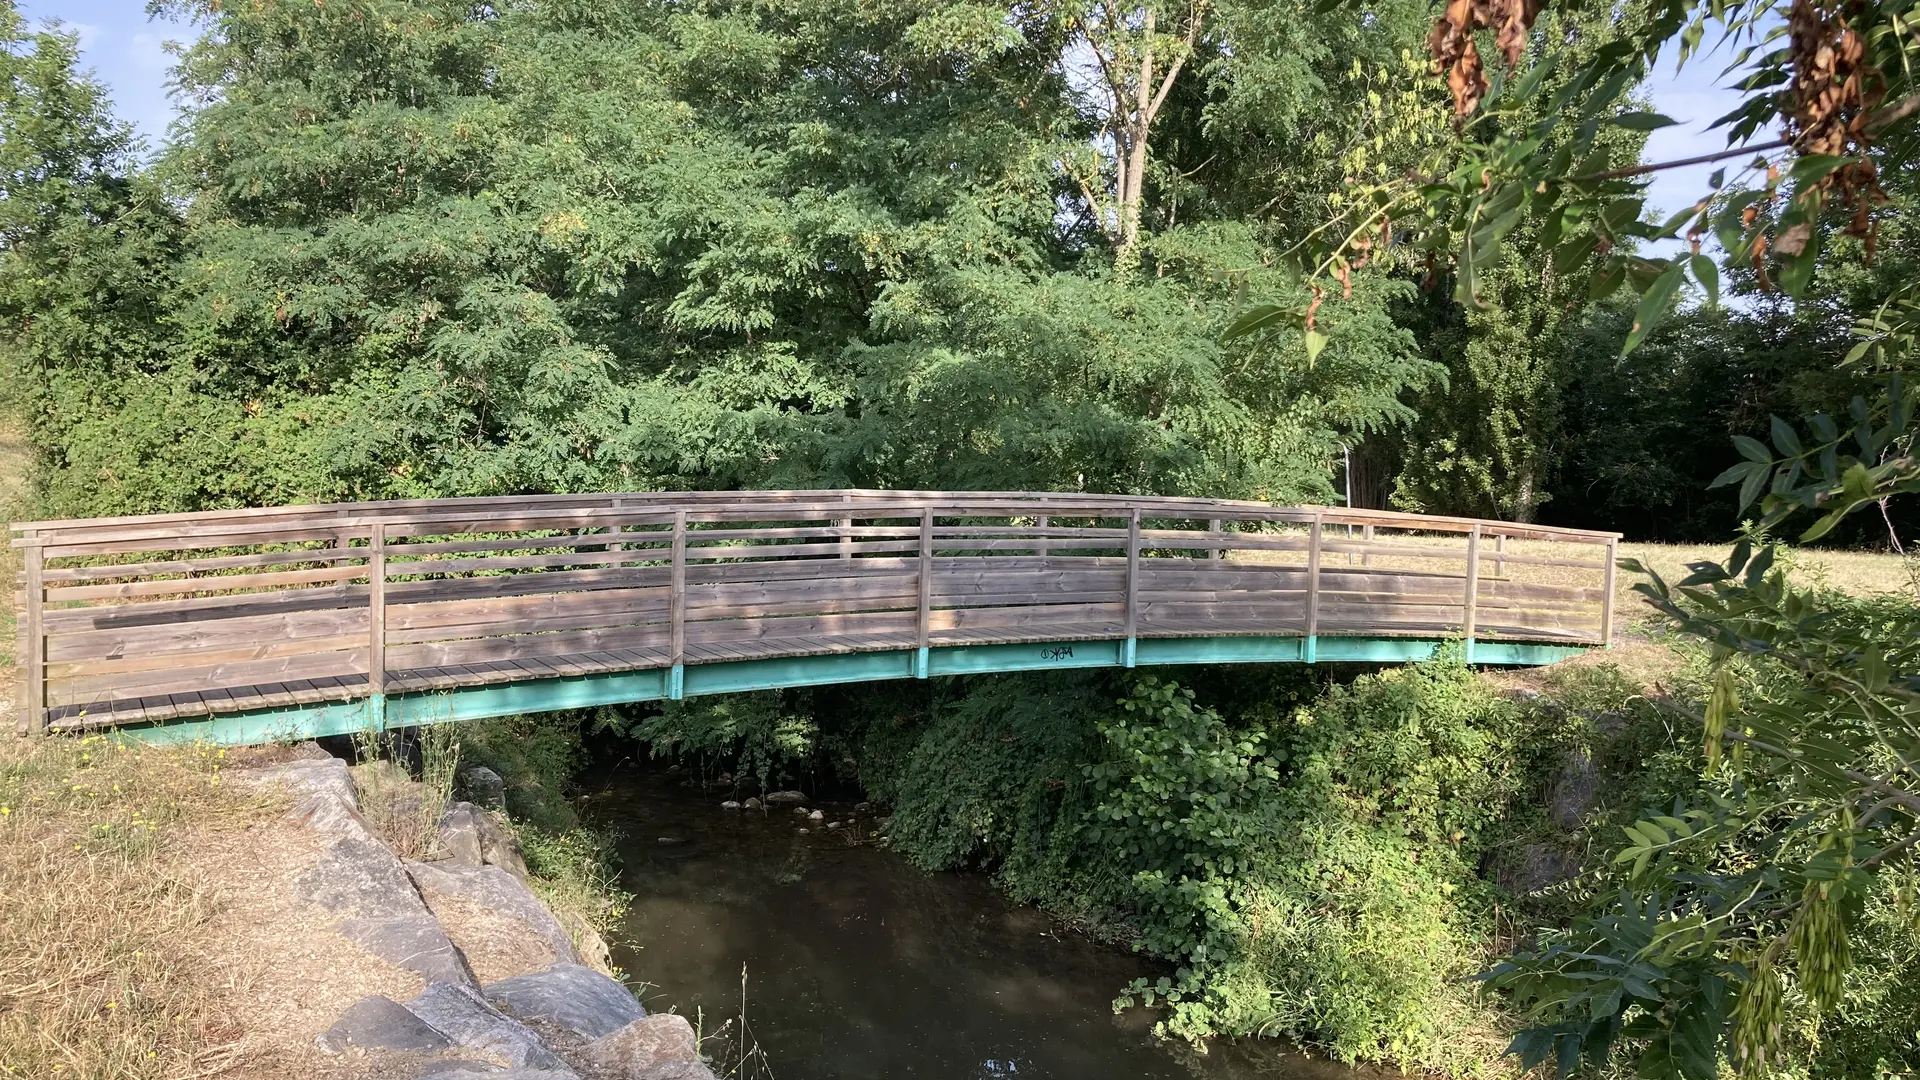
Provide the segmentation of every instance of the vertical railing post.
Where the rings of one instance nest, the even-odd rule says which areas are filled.
[[[368,594],[368,679],[367,728],[372,731],[384,731],[386,724],[386,614],[387,556],[386,523],[376,521],[370,528],[367,560]]]
[[[839,558],[843,561],[850,561],[853,554],[853,539],[851,532],[854,520],[851,516],[836,520],[836,525],[841,531],[839,544],[840,548]],[[852,494],[845,494],[842,501],[850,505],[853,500]]]
[[[1618,538],[1609,538],[1605,545],[1605,562],[1602,607],[1601,632],[1601,644],[1605,647],[1611,647],[1613,640],[1614,616],[1617,563]]]
[[[684,696],[685,633],[686,586],[685,580],[687,531],[686,526],[686,510],[675,511],[672,528],[669,603],[669,620],[670,624],[668,697],[672,700],[681,700]]]
[[[931,506],[922,509],[919,534],[917,588],[916,650],[913,667],[913,677],[920,679],[928,678],[930,647],[931,584],[933,567],[933,538],[934,516]]]
[[[1508,537],[1503,531],[1495,537],[1494,578],[1500,580],[1506,580],[1507,576],[1506,565],[1504,554]]]
[[[617,537],[625,535],[626,531],[624,523],[614,522],[608,527],[608,535]],[[606,545],[608,551],[625,551],[625,546],[622,541],[614,540]],[[614,498],[609,501],[610,508],[617,511],[626,508],[625,500]]]
[[[46,664],[46,638],[44,620],[44,550],[37,535],[28,532],[25,536],[27,545],[23,553],[26,600],[24,631],[25,653],[23,659],[24,692],[23,711],[18,727],[27,734],[39,734],[45,731],[47,704]]]
[[[1361,565],[1365,567],[1371,565],[1371,546],[1375,538],[1375,525],[1368,524],[1363,526],[1362,541],[1369,549],[1363,552],[1361,558]]]
[[[1477,601],[1479,582],[1479,551],[1482,534],[1482,526],[1476,523],[1470,530],[1467,549],[1463,604],[1462,635],[1464,640],[1465,660],[1470,664],[1474,662]]]
[[[1036,541],[1033,554],[1044,559],[1050,555],[1050,545],[1044,533],[1050,526],[1050,516],[1042,514],[1036,518],[1036,528],[1041,534]]]
[[[1209,533],[1215,535],[1209,539],[1217,538],[1224,530],[1224,519],[1214,518],[1209,521]],[[1212,548],[1209,557],[1215,560],[1224,560],[1226,556],[1225,545]]]
[[[1139,577],[1141,514],[1139,506],[1130,510],[1128,531],[1126,574],[1124,602],[1124,637],[1122,663],[1124,667],[1131,668],[1136,665],[1137,617],[1137,598]]]
[[[1303,653],[1304,661],[1311,664],[1317,662],[1317,646],[1323,523],[1321,513],[1315,513],[1311,522],[1308,554],[1306,630]]]

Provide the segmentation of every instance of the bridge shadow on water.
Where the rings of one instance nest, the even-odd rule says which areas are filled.
[[[762,810],[723,810],[721,798],[664,771],[627,765],[597,781],[590,817],[622,832],[626,887],[637,895],[626,928],[630,944],[615,950],[615,963],[650,984],[648,1008],[682,1012],[710,1033],[742,1013],[742,966],[746,968],[745,1013],[754,1039],[779,1080],[915,1078],[965,1080],[1005,1077],[1068,1078],[1355,1080],[1364,1073],[1302,1055],[1273,1040],[1215,1043],[1204,1056],[1151,1036],[1153,1014],[1140,1008],[1115,1016],[1111,999],[1132,978],[1162,973],[1139,958],[1068,931],[1042,912],[1008,903],[980,874],[924,874],[872,842],[876,818],[849,800],[807,801],[826,818],[815,822],[786,804]]]

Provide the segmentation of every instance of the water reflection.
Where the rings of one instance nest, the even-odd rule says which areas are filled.
[[[734,812],[658,773],[621,772],[595,804],[594,816],[622,829],[629,887],[638,896],[628,925],[632,946],[616,950],[615,963],[654,985],[648,1005],[703,1017],[706,1031],[743,1014],[779,1080],[917,1078],[965,1080],[1089,1077],[1354,1080],[1354,1071],[1286,1052],[1271,1042],[1219,1046],[1205,1056],[1151,1038],[1152,1016],[1139,1009],[1115,1016],[1109,1005],[1118,989],[1147,970],[1138,959],[1062,931],[1043,913],[1009,904],[977,875],[922,874],[891,854],[863,843],[869,823],[848,804],[808,803],[844,826],[831,831],[784,808]]]

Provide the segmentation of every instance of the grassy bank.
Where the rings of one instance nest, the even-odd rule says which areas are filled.
[[[257,964],[236,955],[226,931],[243,909],[222,885],[231,865],[207,865],[195,852],[233,838],[278,812],[274,800],[220,783],[227,756],[209,751],[140,752],[101,739],[32,739],[0,738],[0,998],[0,1069],[19,1077],[157,1078],[193,1076],[260,1067],[274,1054],[239,1018],[249,1014]]]

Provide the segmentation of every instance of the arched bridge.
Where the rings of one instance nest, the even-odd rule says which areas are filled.
[[[139,726],[140,738],[252,742],[436,721],[765,688],[1050,668],[1228,662],[1394,662],[1425,658],[1445,638],[1463,638],[1474,663],[1541,664],[1611,640],[1615,534],[1336,508],[1280,508],[1251,502],[1083,494],[812,490],[535,496],[343,504],[15,524],[13,545],[24,549],[20,650],[23,731]]]

